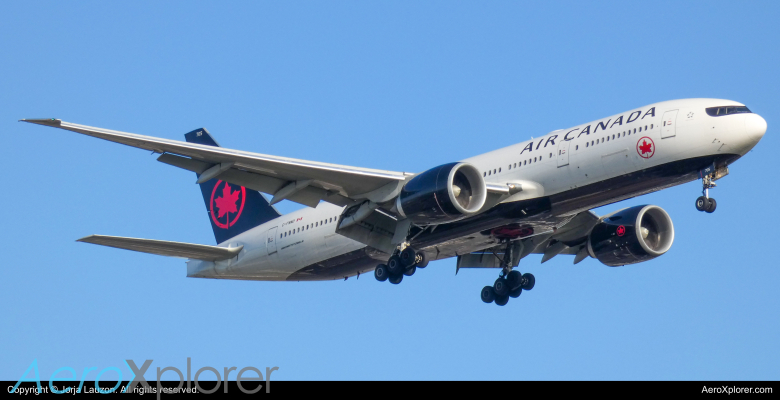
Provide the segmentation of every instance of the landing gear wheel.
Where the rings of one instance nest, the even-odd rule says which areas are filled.
[[[709,198],[708,201],[705,211],[708,213],[713,213],[715,210],[717,206],[717,203],[714,198]]]
[[[388,261],[387,266],[389,271],[391,275],[401,275],[405,269],[399,257],[397,256],[392,256]]]
[[[383,264],[380,264],[376,267],[375,272],[375,277],[378,281],[382,282],[387,280],[388,279],[390,275],[387,266]]]
[[[524,290],[532,290],[535,285],[535,277],[531,273],[527,273],[522,275],[522,276],[524,283],[522,286],[523,291]]]
[[[523,290],[523,288],[521,287],[517,287],[517,288],[509,292],[509,297],[516,298],[520,296]]]
[[[401,262],[405,267],[410,267],[416,263],[416,251],[411,247],[406,247],[399,255]]]
[[[496,300],[497,302],[499,297],[505,297],[510,290],[509,286],[505,278],[499,277],[495,282],[493,286],[496,296]]]
[[[482,289],[481,294],[481,298],[483,302],[488,303],[492,303],[495,299],[496,298],[495,293],[492,286],[486,286]]]
[[[709,203],[707,198],[703,196],[699,196],[701,197],[698,197],[695,204],[698,211],[705,211],[707,208]]]
[[[521,286],[522,282],[522,276],[520,272],[519,271],[515,271],[513,270],[507,275],[506,280],[510,290],[511,291]]]
[[[403,272],[403,275],[410,276],[412,276],[416,271],[417,266],[413,266],[408,268]]]
[[[508,303],[509,297],[508,295],[503,295],[505,296],[496,296],[495,300],[495,304],[502,306],[506,305]]]
[[[428,264],[428,259],[425,253],[419,252],[417,254],[417,262],[416,266],[420,268],[425,268]]]
[[[397,275],[391,275],[389,278],[390,283],[398,285],[403,279],[404,274],[399,274]]]

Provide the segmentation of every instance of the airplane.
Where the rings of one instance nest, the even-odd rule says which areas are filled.
[[[86,126],[55,119],[24,119],[20,121],[63,129],[157,153],[159,162],[195,172],[218,245],[207,245],[91,234],[77,241],[166,256],[187,258],[187,277],[267,281],[313,281],[342,279],[372,271],[377,280],[397,284],[435,260],[457,257],[456,272],[463,268],[494,268],[500,271],[496,282],[481,289],[481,300],[502,306],[535,286],[535,276],[518,271],[520,260],[531,254],[542,254],[542,264],[560,254],[574,255],[574,265],[590,257],[611,268],[648,261],[667,253],[674,240],[674,226],[668,212],[655,205],[633,206],[598,217],[591,209],[696,180],[702,181],[702,195],[695,200],[695,209],[712,214],[718,203],[708,194],[718,180],[729,174],[729,166],[753,148],[765,134],[768,123],[740,102],[717,99],[682,99],[651,104],[459,161],[440,165],[419,173],[393,172],[260,154],[221,147],[204,127],[185,134],[185,142]],[[307,206],[283,216],[273,206],[284,199]]]

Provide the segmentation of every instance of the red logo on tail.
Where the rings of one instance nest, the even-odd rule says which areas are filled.
[[[235,224],[242,212],[245,204],[246,190],[244,187],[238,186],[239,190],[233,190],[229,183],[219,180],[214,187],[211,195],[210,204],[210,213],[212,220],[216,226],[223,229],[227,229]],[[220,193],[217,193],[219,188],[221,187]],[[217,213],[215,214],[215,205]]]

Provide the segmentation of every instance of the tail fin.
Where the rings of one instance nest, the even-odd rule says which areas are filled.
[[[214,178],[201,184],[200,187],[217,243],[221,243],[235,236],[280,216],[281,215],[259,192]],[[185,134],[185,138],[187,142],[220,147],[204,127]]]

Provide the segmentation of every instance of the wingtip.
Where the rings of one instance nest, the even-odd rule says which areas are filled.
[[[94,235],[90,235],[77,239],[76,242],[79,242],[90,243],[90,240],[97,236],[97,235],[92,234]]]
[[[52,118],[46,118],[42,119],[22,119],[18,121],[20,122],[24,122],[42,125],[55,127],[59,127],[60,126],[62,121],[58,119]]]

